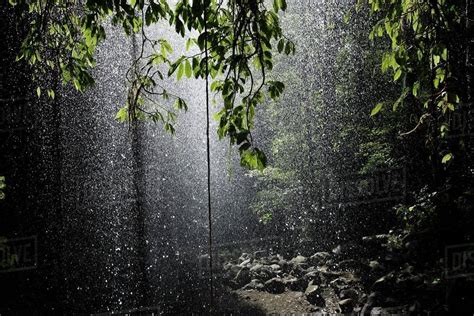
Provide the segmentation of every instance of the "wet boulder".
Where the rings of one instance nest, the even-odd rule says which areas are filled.
[[[234,282],[236,288],[240,288],[247,284],[251,281],[250,270],[248,267],[242,267],[234,278],[233,280],[233,284]]]
[[[298,278],[291,276],[289,276],[283,279],[286,288],[292,291],[303,291],[307,288],[308,282],[302,278]]]
[[[393,273],[389,273],[378,279],[373,283],[372,288],[373,291],[379,291],[386,292],[391,291],[394,287],[394,282],[395,277]]]
[[[321,279],[320,276],[319,271],[309,271],[311,272],[307,272],[302,278],[302,280],[306,281],[307,283],[312,282],[315,284],[317,284],[321,283]]]
[[[379,246],[387,243],[390,236],[389,234],[377,234],[379,235],[367,236],[362,237],[362,242],[367,245],[375,245]]]
[[[290,260],[290,263],[299,265],[306,264],[308,260],[307,258],[301,255],[299,255],[295,257]]]
[[[347,271],[348,270],[353,270],[360,269],[361,265],[362,265],[361,262],[353,259],[347,259],[342,261],[341,261],[338,263],[337,264],[338,269]]]
[[[267,258],[268,259],[268,263],[271,264],[279,264],[281,260],[284,260],[282,256],[278,255],[272,255]]]
[[[251,255],[247,253],[242,253],[242,255],[238,258],[238,262],[241,263],[247,260],[251,259]]]
[[[355,301],[352,299],[350,298],[346,298],[348,299],[344,299],[338,302],[338,304],[343,314],[344,313],[348,313],[352,312],[355,306]]]
[[[332,256],[327,252],[318,252],[314,254],[309,258],[309,263],[313,265],[322,265],[326,264],[326,261]]]
[[[277,294],[283,293],[284,292],[286,287],[284,282],[283,279],[276,277],[266,281],[264,286],[266,291],[270,293]]]
[[[229,262],[229,263],[224,264],[223,268],[225,272],[226,271],[229,271],[231,275],[236,275],[240,270],[242,268],[237,265],[233,264]]]
[[[254,290],[263,291],[265,286],[264,285],[261,281],[257,279],[252,279],[250,283],[246,284],[242,289],[243,290]]]
[[[276,272],[282,271],[281,270],[281,269],[280,265],[276,264],[271,264],[270,266],[271,270],[272,270]]]
[[[251,263],[252,259],[250,258],[247,259],[243,261],[238,265],[241,267],[249,267],[249,268],[251,267]]]
[[[327,269],[323,269],[319,270],[319,274],[321,279],[321,283],[327,284],[336,279],[340,277],[346,275],[342,272],[336,271],[331,271],[326,268]]]
[[[250,268],[251,273],[252,272],[258,271],[263,268],[264,265],[259,263],[255,264]]]
[[[377,306],[381,306],[383,302],[383,298],[381,294],[378,292],[371,292],[367,299],[366,303],[365,304],[362,309],[361,314],[364,315],[369,315],[373,312],[375,312],[374,310]]]
[[[348,299],[350,298],[351,299],[356,302],[359,300],[359,292],[353,288],[348,288],[340,291],[339,296],[341,300]]]
[[[362,237],[362,243],[365,249],[369,253],[378,252],[382,250],[387,243],[389,238],[389,234],[378,234],[380,235],[366,236]]]
[[[264,250],[257,250],[259,251],[255,251],[253,255],[254,259],[261,259],[266,257],[267,256],[267,252]]]
[[[384,268],[383,264],[379,263],[379,261],[373,260],[369,262],[369,266],[372,272],[373,271],[377,271],[384,270]]]
[[[282,258],[280,258],[276,264],[278,264],[281,268],[282,271],[286,273],[290,273],[293,268],[293,265],[289,263],[289,262]]]
[[[312,304],[320,307],[324,307],[325,305],[325,301],[323,297],[321,296],[321,292],[319,286],[314,284],[312,283],[314,282],[310,282],[307,287],[305,291],[305,295],[308,302]]]
[[[276,274],[274,270],[272,270],[270,266],[261,264],[256,264],[250,268],[250,273],[252,278],[258,279],[264,282],[265,281],[272,278],[272,277],[276,276]]]

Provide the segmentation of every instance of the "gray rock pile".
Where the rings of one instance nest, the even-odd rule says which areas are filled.
[[[390,248],[389,235],[378,235],[363,238],[362,242],[370,251],[370,255],[365,254],[358,257],[344,255],[344,247],[338,247],[336,251],[315,253],[310,256],[298,255],[292,258],[285,258],[278,254],[269,254],[264,251],[257,251],[253,253],[244,253],[237,259],[226,263],[224,268],[226,284],[234,290],[245,291],[249,290],[265,292],[277,295],[286,292],[298,292],[298,296],[303,297],[313,306],[313,311],[320,311],[332,313],[349,313],[353,312],[367,314],[372,312],[409,313],[431,310],[439,310],[437,306],[442,306],[443,287],[436,277],[442,269],[442,265],[430,272],[414,266],[405,260],[406,256],[400,249]]]
[[[258,251],[252,254],[244,253],[235,261],[226,263],[224,267],[227,282],[233,289],[265,291],[274,294],[278,294],[288,291],[299,292],[317,309],[346,311],[352,310],[357,306],[363,307],[361,301],[363,291],[360,282],[348,264],[339,270],[332,270],[327,263],[334,259],[334,255],[327,252],[318,252],[309,257],[299,255],[289,259],[285,259],[280,255],[264,255],[264,251]]]

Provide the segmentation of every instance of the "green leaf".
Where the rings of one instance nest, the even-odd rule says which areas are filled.
[[[256,148],[252,149],[247,149],[242,151],[241,154],[241,165],[246,167],[252,170],[257,170],[262,171],[265,169],[267,161],[265,154],[260,150]]]
[[[187,105],[183,99],[179,98],[175,101],[174,107],[178,110],[182,110],[187,111]]]
[[[449,154],[444,155],[442,159],[442,163],[445,164],[449,162],[453,157],[452,153],[447,153]]]
[[[382,109],[384,104],[382,103],[384,102],[379,102],[381,103],[377,103],[375,107],[372,110],[370,115],[373,116],[377,115],[381,110]]]
[[[191,78],[193,74],[193,72],[190,61],[189,60],[188,58],[185,62],[185,74],[187,78]]]
[[[169,123],[165,123],[164,127],[166,131],[173,135],[175,133],[175,129],[173,125]]]
[[[448,53],[447,48],[444,48],[442,52],[442,55],[441,56],[444,61],[447,61],[448,55]]]
[[[121,108],[120,109],[117,113],[115,117],[116,120],[122,123],[128,120],[128,109],[126,106]]]
[[[344,15],[343,20],[344,18],[344,23],[347,24],[349,24],[352,14],[352,11],[348,10],[350,11],[347,11]]]
[[[221,86],[221,81],[217,80],[215,81],[213,81],[210,87],[211,91],[213,92],[220,88]]]
[[[56,98],[55,97],[55,93],[54,90],[50,89],[48,89],[47,94],[48,92],[48,97],[52,99]]]
[[[178,67],[177,74],[177,80],[179,81],[182,77],[184,73],[184,64],[182,63],[180,63]]]
[[[395,80],[393,81],[396,81],[401,77],[402,73],[402,72],[401,68],[398,68],[394,75],[393,79]]]
[[[190,37],[186,42],[186,51],[190,51],[189,50],[193,44],[194,43],[192,39]]]
[[[419,93],[420,86],[420,82],[418,81],[416,81],[413,86],[412,88],[412,92],[413,96],[417,97]]]
[[[37,86],[36,93],[39,99],[40,96],[41,98],[41,89],[42,88],[38,87]]]
[[[278,52],[280,53],[284,50],[285,44],[284,39],[281,39],[278,43],[277,49],[278,47]]]
[[[273,8],[275,12],[278,12],[280,8],[280,1],[278,0],[274,0],[273,3]]]

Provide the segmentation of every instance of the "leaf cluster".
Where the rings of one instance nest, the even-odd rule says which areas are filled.
[[[286,0],[274,0],[271,8],[267,8],[263,0],[179,0],[173,7],[165,0],[87,0],[80,2],[73,0],[9,0],[29,22],[29,32],[23,42],[18,59],[25,60],[31,65],[38,83],[36,91],[39,98],[45,88],[50,99],[55,97],[55,91],[50,87],[44,87],[44,76],[52,72],[58,73],[62,79],[63,84],[72,83],[79,92],[95,83],[90,71],[96,66],[94,55],[98,44],[106,38],[104,24],[110,19],[114,25],[121,26],[125,33],[140,38],[138,54],[127,73],[129,90],[126,102],[115,117],[120,122],[146,119],[162,123],[167,131],[174,132],[173,124],[179,110],[187,110],[186,101],[163,88],[161,81],[175,74],[177,79],[212,77],[211,90],[222,98],[224,104],[215,117],[219,121],[218,134],[220,138],[228,137],[231,143],[238,145],[242,164],[250,168],[264,169],[266,162],[265,154],[253,145],[251,130],[254,126],[255,108],[267,98],[277,99],[284,90],[283,82],[267,81],[267,73],[273,69],[273,44],[280,53],[293,54],[296,46],[283,35],[279,22],[278,12],[287,9]],[[174,60],[170,60],[173,49],[166,39],[150,37],[146,29],[166,20],[186,42],[187,51],[196,46],[198,53],[193,55],[184,55]],[[175,100],[173,107],[165,106],[170,97]]]

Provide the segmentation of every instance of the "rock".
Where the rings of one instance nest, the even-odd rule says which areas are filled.
[[[282,271],[283,271],[287,273],[291,272],[291,271],[293,267],[294,266],[290,264],[286,261],[282,259],[283,260],[280,260],[276,263],[281,267]]]
[[[281,269],[280,265],[276,264],[272,264],[271,263],[270,268],[275,271],[279,271]]]
[[[307,282],[307,283],[312,282],[315,284],[317,284],[321,283],[321,279],[318,271],[311,271],[307,273],[301,278]]]
[[[390,273],[378,279],[374,282],[372,286],[372,290],[377,291],[389,291],[393,290],[393,281],[394,277],[393,273]]]
[[[242,268],[237,265],[230,263],[228,263],[224,265],[224,269],[225,271],[229,271],[232,276],[235,276],[240,270]]]
[[[335,289],[339,291],[343,290],[348,288],[350,282],[346,279],[342,277],[339,277],[331,281],[329,285]]]
[[[413,274],[414,272],[414,267],[412,265],[406,264],[405,263],[404,270],[403,268],[402,273],[407,274]]]
[[[247,267],[242,267],[233,280],[234,284],[239,288],[247,284],[251,281],[250,273],[250,269]]]
[[[336,279],[341,276],[343,276],[343,274],[342,272],[338,272],[325,270],[320,270],[319,273],[321,278],[321,282],[327,281],[326,282],[328,283],[335,279]]]
[[[263,282],[271,278],[276,276],[277,273],[269,266],[267,265],[257,264],[250,268],[250,273],[252,277],[253,278],[261,280]]]
[[[342,283],[350,285],[360,282],[360,280],[351,273],[347,272],[334,280],[331,282],[338,283]]]
[[[246,253],[242,253],[242,254],[238,259],[239,263],[241,263],[249,259],[251,259],[251,258],[250,254]]]
[[[250,264],[252,259],[250,258],[245,260],[238,265],[241,267],[246,267]]]
[[[379,261],[374,260],[369,262],[369,267],[370,267],[372,271],[377,271],[382,270],[384,269],[383,265],[378,262]]]
[[[352,312],[355,305],[355,303],[353,299],[349,298],[342,300],[338,302],[339,305],[341,309],[342,313],[348,313]]]
[[[364,245],[364,249],[369,253],[378,252],[383,250],[388,242],[389,236],[388,234],[379,234],[381,235],[366,236],[362,238],[362,244]]]
[[[309,262],[314,265],[324,265],[331,255],[327,252],[317,252],[309,258]]]
[[[270,293],[277,294],[283,293],[285,290],[285,285],[284,281],[280,278],[276,277],[266,281],[264,286],[266,291]]]
[[[365,236],[362,238],[362,242],[366,244],[375,245],[381,245],[387,243],[390,235],[388,234],[380,234],[378,235],[369,236]]]
[[[408,290],[412,288],[416,287],[424,283],[424,282],[423,278],[419,275],[410,275],[406,276],[400,276],[396,279],[395,284],[396,282],[397,286],[403,289]]]
[[[243,290],[255,290],[262,291],[264,288],[264,284],[257,279],[252,279],[250,283],[246,284],[242,289]]]
[[[358,292],[354,289],[353,288],[350,288],[346,289],[340,291],[339,296],[341,299],[347,299],[349,298],[356,302],[359,300],[359,296]]]
[[[396,299],[392,297],[386,297],[384,300],[384,304],[382,304],[386,307],[395,307],[400,305],[400,302]]]
[[[324,307],[325,305],[325,301],[321,295],[320,291],[318,286],[313,284],[313,282],[310,282],[307,287],[305,291],[305,295],[307,300],[312,304],[317,306]]]
[[[298,278],[290,276],[286,278],[284,278],[284,283],[287,289],[291,290],[292,291],[303,291],[307,288],[308,282],[305,280],[301,278]]]
[[[267,252],[263,250],[259,250],[254,252],[253,257],[256,259],[261,259],[265,257],[266,255],[267,257]]]
[[[269,257],[268,256],[268,260],[269,264],[280,264],[278,263],[282,260],[284,260],[282,256],[278,255],[273,255]]]
[[[363,308],[362,307],[361,315],[373,315],[370,313],[375,312],[375,306],[381,306],[382,300],[382,299],[381,295],[377,292],[373,292],[368,296],[367,301]]]
[[[307,258],[303,256],[299,255],[290,260],[290,263],[296,264],[300,265],[305,263],[307,262]]]
[[[304,266],[300,264],[294,264],[292,268],[289,272],[290,272],[290,274],[300,277],[301,277],[306,274],[305,266]]]
[[[348,259],[346,260],[340,261],[337,265],[338,268],[342,270],[352,270],[360,268],[361,264],[360,262],[352,259]]]
[[[251,273],[252,272],[257,271],[261,269],[262,269],[263,265],[258,263],[259,264],[256,264],[250,268]]]

